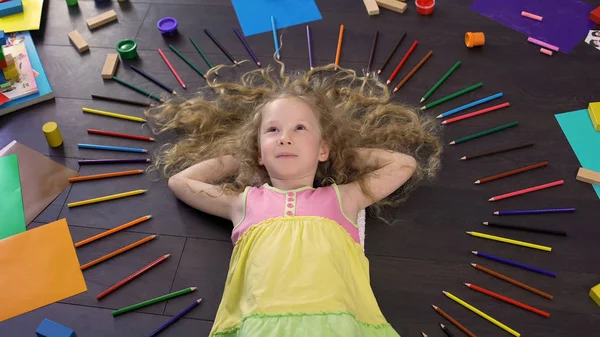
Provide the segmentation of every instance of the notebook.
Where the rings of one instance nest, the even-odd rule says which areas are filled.
[[[38,89],[34,72],[33,72],[25,44],[19,44],[12,46],[3,48],[5,55],[11,54],[19,73],[18,80],[11,80],[11,86],[7,88],[0,91],[11,100],[15,100],[38,92]]]

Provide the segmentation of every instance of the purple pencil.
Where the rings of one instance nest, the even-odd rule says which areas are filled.
[[[153,337],[157,335],[164,330],[169,326],[182,317],[197,306],[199,305],[202,300],[202,298],[200,298],[193,303],[175,316],[170,319],[146,337]]]
[[[110,164],[131,163],[147,163],[151,161],[151,159],[147,158],[137,158],[135,159],[108,159],[86,160],[80,160],[79,159],[78,164],[83,165],[104,164]]]
[[[238,30],[234,27],[232,28],[242,43],[249,53],[253,60],[254,60],[258,67],[261,67],[261,63],[260,62],[250,47],[245,40],[245,39]]]
[[[575,212],[576,208],[555,208],[551,209],[542,209],[520,210],[514,210],[496,211],[495,210],[494,215],[511,215],[528,214],[532,214],[555,213],[566,213]]]
[[[309,25],[306,26],[307,34],[307,40],[308,48],[309,60],[310,68],[313,69],[313,60],[312,49],[311,34],[311,30]]]

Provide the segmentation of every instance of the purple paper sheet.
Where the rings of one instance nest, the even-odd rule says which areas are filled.
[[[577,0],[475,0],[470,7],[470,9],[526,35],[559,47],[559,52],[568,53],[587,36],[588,31],[594,28],[595,23],[589,20],[589,14],[595,7]],[[543,17],[541,22],[521,16],[522,10]]]

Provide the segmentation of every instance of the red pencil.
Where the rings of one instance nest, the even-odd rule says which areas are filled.
[[[160,48],[158,48],[158,51],[161,56],[169,68],[180,84],[185,90],[186,86],[185,84],[169,61],[166,56]]]
[[[386,84],[388,84],[392,82],[402,67],[414,50],[418,44],[418,40],[415,40],[407,52],[402,59],[388,79]]]
[[[151,137],[141,136],[136,135],[119,133],[94,129],[87,129],[87,132],[91,134],[95,134],[109,136],[132,139],[150,141],[155,141],[155,139]]]
[[[549,183],[520,190],[500,195],[492,197],[487,201],[496,201],[528,193],[548,188],[564,184],[564,180],[560,180],[553,182]]]
[[[535,313],[545,317],[549,317],[550,315],[549,313],[535,308],[520,302],[514,300],[504,296],[498,294],[488,290],[469,283],[463,283],[468,287],[472,289],[493,297],[506,302]]]
[[[510,102],[505,102],[507,103],[504,103],[487,108],[477,111],[463,115],[445,120],[441,122],[442,125],[449,124],[455,122],[482,114],[500,109],[506,107],[510,106]]]
[[[171,254],[167,254],[162,256],[153,262],[134,273],[104,291],[96,296],[98,300],[104,297],[140,275],[162,262],[168,258]]]

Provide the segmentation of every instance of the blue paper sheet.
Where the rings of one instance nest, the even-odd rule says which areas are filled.
[[[555,116],[565,135],[580,162],[581,167],[596,171],[600,171],[600,132],[594,130],[591,120],[588,113],[587,109],[584,109],[565,113],[557,114]],[[598,196],[600,199],[600,186],[592,185]]]
[[[233,5],[241,27],[245,36],[248,36],[265,32],[272,30],[271,25],[271,16],[275,17],[277,29],[305,23],[322,19],[321,14],[314,0],[232,0]]]

